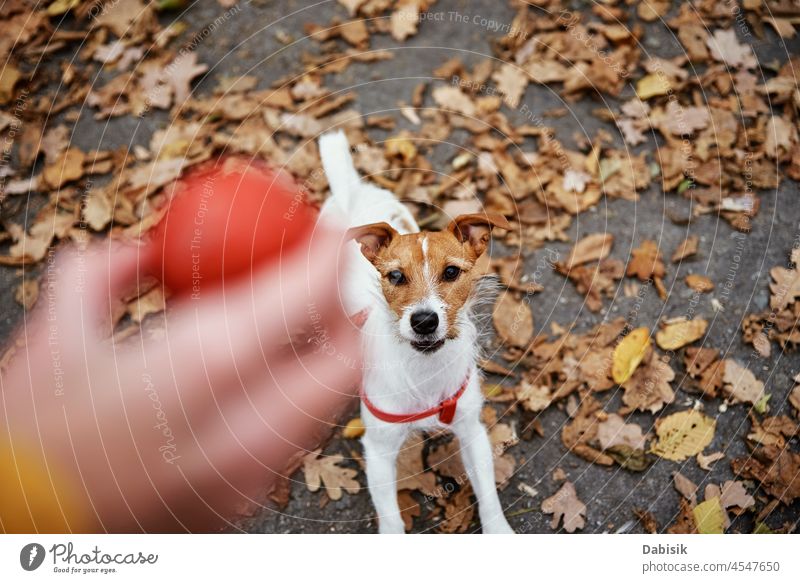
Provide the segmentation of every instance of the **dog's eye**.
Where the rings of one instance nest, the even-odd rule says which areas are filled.
[[[393,270],[387,274],[387,278],[392,285],[399,285],[405,283],[406,279],[404,275],[401,271],[397,270]]]
[[[443,273],[443,279],[446,281],[453,281],[457,279],[461,272],[460,268],[451,265],[451,266],[446,267]]]

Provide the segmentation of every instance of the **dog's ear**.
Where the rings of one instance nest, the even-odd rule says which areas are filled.
[[[399,234],[388,223],[382,222],[352,228],[347,231],[347,239],[354,239],[359,243],[362,253],[369,261],[374,263],[380,250],[390,244],[394,237]]]
[[[508,230],[512,227],[503,215],[493,213],[475,214],[461,215],[457,217],[448,225],[447,230],[451,232],[460,242],[469,244],[473,251],[476,258],[481,256],[486,249],[492,228],[496,227]]]

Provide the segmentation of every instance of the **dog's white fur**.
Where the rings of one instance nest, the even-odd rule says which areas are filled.
[[[349,266],[342,282],[344,303],[350,315],[368,308],[369,315],[363,328],[364,356],[363,388],[373,404],[383,411],[400,414],[418,412],[435,406],[455,393],[469,374],[469,383],[457,406],[455,418],[450,425],[444,425],[434,416],[414,423],[394,424],[378,420],[362,403],[361,416],[367,430],[363,438],[368,486],[378,516],[380,533],[404,533],[404,525],[398,504],[396,462],[400,449],[411,432],[451,429],[458,438],[465,468],[479,504],[479,513],[484,533],[513,533],[502,512],[495,483],[492,449],[480,417],[483,401],[476,363],[478,352],[476,327],[469,316],[470,301],[463,307],[458,317],[460,333],[433,353],[423,353],[412,348],[404,332],[409,309],[399,321],[387,304],[380,287],[378,271],[360,252],[357,242],[349,242]],[[332,220],[350,227],[386,221],[401,234],[419,232],[419,228],[410,212],[388,191],[363,181],[354,166],[346,136],[341,131],[324,135],[319,140],[320,156],[333,194],[322,207],[321,220]],[[426,301],[443,319],[441,300],[432,294]]]

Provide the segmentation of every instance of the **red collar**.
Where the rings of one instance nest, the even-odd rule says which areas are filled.
[[[464,393],[471,377],[473,373],[469,372],[465,379],[456,393],[437,405],[421,412],[409,414],[396,414],[384,412],[376,407],[368,398],[363,388],[360,394],[362,401],[369,411],[377,418],[385,422],[392,423],[409,423],[433,416],[438,414],[440,422],[444,424],[450,424],[453,420],[456,410],[458,400]]]

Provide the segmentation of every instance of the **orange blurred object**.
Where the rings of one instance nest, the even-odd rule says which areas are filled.
[[[292,250],[309,237],[316,221],[317,211],[305,202],[301,191],[290,175],[258,161],[235,157],[226,157],[195,167],[179,180],[167,212],[155,229],[144,268],[158,278],[174,293],[197,295],[203,285],[217,284],[250,272],[253,266],[277,259],[283,253]]]

